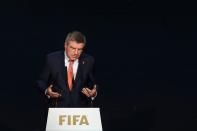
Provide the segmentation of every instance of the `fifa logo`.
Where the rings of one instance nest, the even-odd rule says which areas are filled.
[[[89,123],[86,115],[60,115],[59,118],[59,125],[65,125],[63,124],[72,125],[89,125]]]

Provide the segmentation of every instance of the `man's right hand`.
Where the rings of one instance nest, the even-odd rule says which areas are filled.
[[[52,89],[53,85],[50,85],[47,89],[46,95],[47,95],[53,98],[57,98],[61,96],[58,92],[56,92],[52,91]]]

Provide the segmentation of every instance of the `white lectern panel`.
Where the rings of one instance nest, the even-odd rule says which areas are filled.
[[[48,115],[47,123],[46,127],[46,131],[102,131],[102,126],[101,121],[100,112],[99,108],[49,108]]]

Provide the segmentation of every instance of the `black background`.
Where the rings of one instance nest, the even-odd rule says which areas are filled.
[[[94,56],[96,60],[96,75],[98,83],[100,86],[99,94],[96,101],[96,106],[100,107],[103,127],[104,131],[122,130],[143,131],[184,131],[197,130],[197,107],[196,103],[197,97],[196,81],[197,65],[196,59],[197,53],[197,19],[195,2],[188,1],[152,0],[91,0],[86,0],[82,1],[76,0],[69,1],[35,0],[9,0],[0,3],[0,36],[1,50],[0,55],[1,67],[0,116],[0,127],[2,131],[38,131],[42,125],[43,114],[42,110],[43,106],[43,99],[36,88],[35,83],[42,69],[44,57],[47,53],[61,49],[63,49],[64,40],[67,33],[74,30],[78,30],[84,33],[87,37],[87,47],[86,51]]]

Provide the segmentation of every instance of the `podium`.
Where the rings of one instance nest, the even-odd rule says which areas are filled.
[[[100,109],[98,108],[49,108],[48,113],[48,115],[46,127],[46,131],[102,131],[102,126],[100,114]]]

